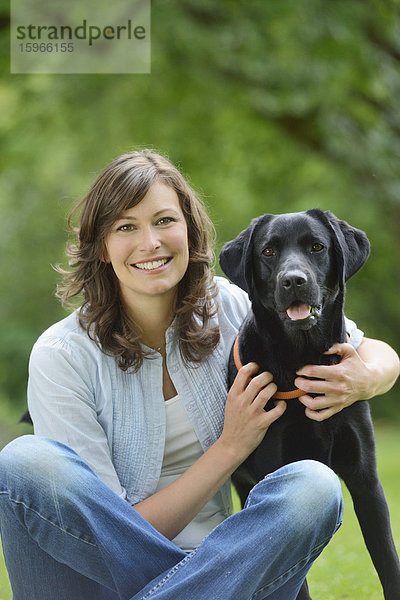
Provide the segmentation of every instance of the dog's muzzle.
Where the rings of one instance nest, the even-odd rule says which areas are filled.
[[[279,273],[277,282],[276,297],[279,315],[288,325],[304,329],[308,329],[315,325],[321,314],[321,307],[318,288],[312,277],[301,269],[294,268]]]

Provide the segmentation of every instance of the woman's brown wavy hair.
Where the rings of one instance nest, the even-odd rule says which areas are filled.
[[[209,323],[216,310],[215,301],[216,291],[211,266],[213,259],[214,229],[203,204],[178,170],[164,157],[150,150],[128,152],[114,159],[98,176],[83,199],[72,212],[69,218],[69,226],[76,235],[76,243],[67,245],[67,254],[70,258],[68,270],[57,268],[63,275],[63,282],[58,287],[56,295],[65,307],[72,307],[71,299],[82,293],[83,301],[79,310],[80,324],[103,351],[117,357],[120,368],[126,370],[133,366],[134,371],[141,367],[144,358],[150,354],[141,346],[139,334],[127,313],[121,300],[118,282],[111,265],[103,260],[105,248],[105,239],[112,226],[125,211],[137,205],[143,199],[153,182],[161,182],[171,187],[177,194],[187,223],[189,246],[189,263],[186,273],[178,286],[175,323],[181,354],[185,362],[198,362],[213,351],[219,341],[219,329]],[[80,224],[77,229],[72,226],[72,218],[80,209]]]

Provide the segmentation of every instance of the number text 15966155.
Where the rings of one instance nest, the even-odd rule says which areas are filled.
[[[63,53],[68,52],[74,52],[74,46],[73,42],[63,42],[59,43],[49,42],[42,42],[40,43],[34,42],[19,43],[20,51],[23,52],[28,52],[55,53],[59,52]]]

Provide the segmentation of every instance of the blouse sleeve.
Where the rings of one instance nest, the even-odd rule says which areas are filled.
[[[29,364],[28,397],[28,406],[36,435],[52,438],[67,445],[77,452],[103,482],[119,495],[125,498],[125,491],[121,485],[112,462],[109,444],[106,433],[99,420],[96,408],[95,395],[95,387],[91,380],[90,370],[87,357],[80,355],[76,348],[72,350],[64,340],[54,339],[41,344],[34,345]]]
[[[219,291],[219,297],[221,302],[224,315],[238,330],[251,307],[251,304],[247,294],[240,288],[223,277],[215,277],[215,278]]]
[[[356,350],[362,341],[364,334],[365,333],[358,328],[355,322],[345,317],[345,323],[346,331],[349,337],[349,343],[353,345]]]

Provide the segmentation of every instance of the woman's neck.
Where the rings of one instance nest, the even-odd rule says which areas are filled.
[[[160,351],[164,349],[165,345],[165,333],[172,322],[174,317],[175,301],[166,301],[161,297],[155,298],[148,298],[143,306],[128,307],[128,312],[134,323],[141,338],[141,342],[151,348]]]

